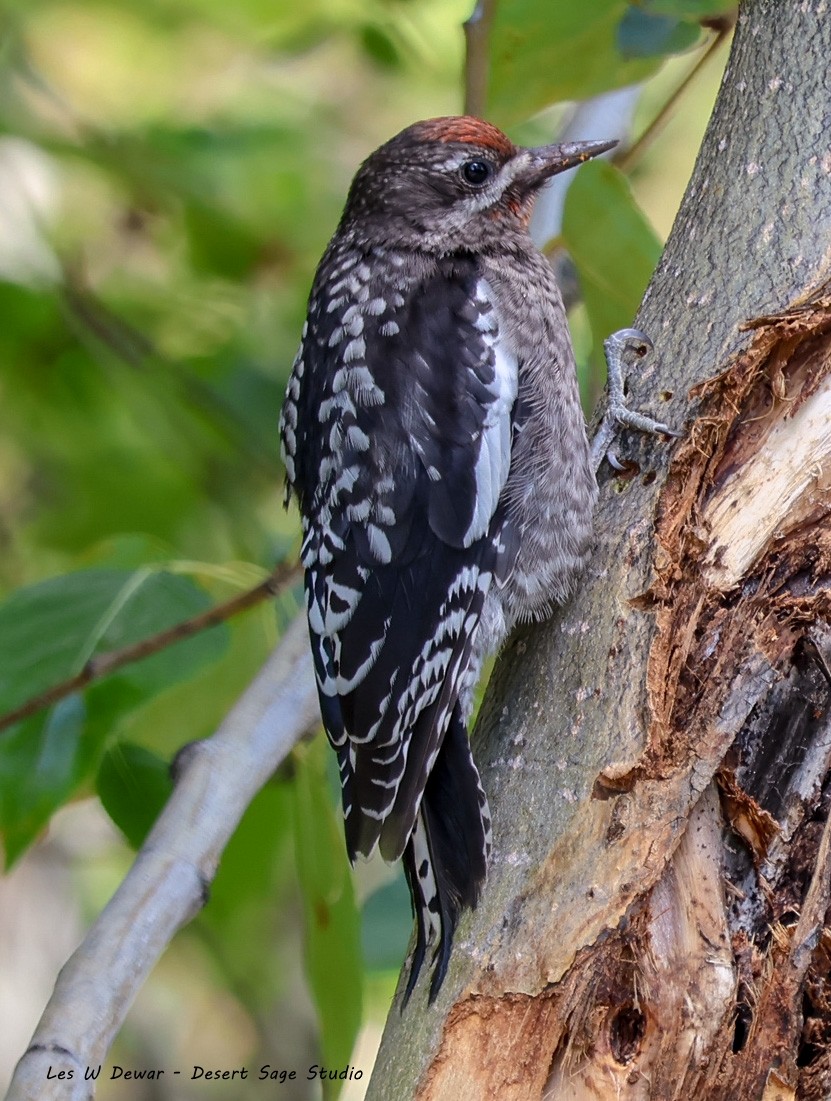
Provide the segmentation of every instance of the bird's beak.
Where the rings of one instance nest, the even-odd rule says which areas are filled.
[[[547,179],[559,173],[576,166],[617,146],[617,140],[605,140],[603,141],[588,141],[546,145],[528,150],[530,162],[526,171],[522,173],[525,181],[532,186],[539,186]]]

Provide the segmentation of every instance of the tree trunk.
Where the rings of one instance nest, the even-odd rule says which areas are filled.
[[[474,738],[494,817],[495,851],[484,899],[461,925],[448,978],[436,1004],[428,1009],[422,986],[405,1012],[392,1008],[368,1097],[373,1101],[668,1098],[823,1099],[831,1092],[831,930],[826,929],[831,885],[831,523],[831,263],[831,10],[825,0],[749,0],[743,5],[723,85],[688,191],[636,323],[654,338],[656,351],[632,386],[633,402],[686,429],[680,442],[626,440],[620,451],[639,460],[627,478],[609,475],[602,484],[596,555],[579,594],[551,623],[516,635],[497,666]]]

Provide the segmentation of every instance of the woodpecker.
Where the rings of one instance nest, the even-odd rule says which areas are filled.
[[[552,270],[528,234],[533,198],[550,177],[608,150],[616,143],[602,140],[521,149],[486,121],[450,116],[415,123],[380,147],[359,167],[341,221],[319,265],[280,420],[288,500],[293,492],[300,507],[308,621],[323,724],[338,757],[349,860],[378,850],[388,862],[402,858],[415,914],[416,937],[405,995],[409,999],[429,948],[433,946],[432,1003],[445,976],[455,928],[462,909],[476,905],[487,874],[492,820],[469,745],[467,724],[483,659],[498,649],[516,622],[542,619],[571,593],[589,552],[597,487],[580,401],[566,317]]]

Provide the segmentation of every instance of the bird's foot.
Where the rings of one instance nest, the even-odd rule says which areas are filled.
[[[643,359],[653,348],[652,340],[639,329],[630,328],[614,332],[604,343],[608,372],[608,406],[591,446],[591,455],[594,471],[598,470],[605,456],[614,469],[622,471],[623,465],[610,447],[621,428],[629,428],[648,434],[677,437],[681,435],[666,424],[628,408],[624,391],[626,359],[632,355]]]

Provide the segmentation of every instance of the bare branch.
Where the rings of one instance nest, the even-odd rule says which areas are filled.
[[[464,113],[483,118],[486,110],[489,69],[489,42],[490,28],[495,12],[496,0],[477,0],[476,6],[464,26],[466,48]]]
[[[175,790],[122,884],[59,975],[56,986],[26,1053],[18,1063],[6,1101],[87,1101],[93,1095],[94,1081],[85,1081],[85,1070],[101,1064],[139,989],[176,932],[201,909],[224,848],[253,797],[304,734],[319,725],[319,714],[305,619],[298,617],[255,679],[211,738],[193,744],[183,756]],[[72,1079],[46,1079],[49,1065],[55,1075],[61,1070],[73,1070]]]
[[[277,596],[300,579],[301,572],[298,566],[281,563],[258,585],[198,615],[164,630],[155,635],[117,650],[95,656],[88,661],[80,672],[54,685],[30,699],[15,709],[0,716],[0,732],[116,671],[123,666],[147,657],[223,622],[271,597]]]

